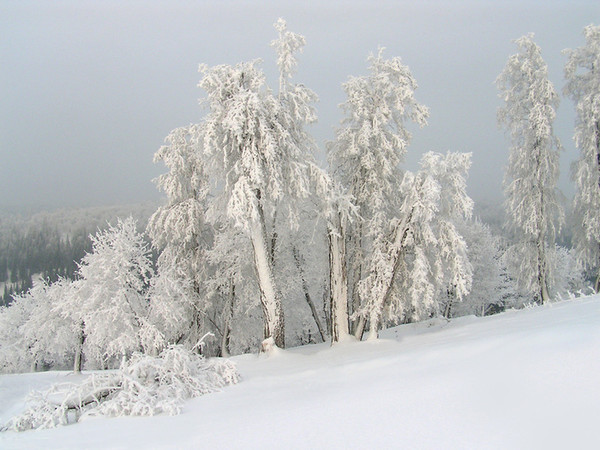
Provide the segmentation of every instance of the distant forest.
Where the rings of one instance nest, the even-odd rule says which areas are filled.
[[[60,277],[73,278],[77,268],[77,264],[85,254],[92,249],[89,235],[106,228],[108,223],[116,223],[117,217],[133,216],[137,220],[140,231],[144,230],[149,217],[157,207],[157,203],[144,203],[142,204],[74,209],[62,209],[50,212],[40,212],[33,214],[21,214],[0,212],[0,306],[9,306],[13,295],[25,292],[32,287],[34,279],[38,277],[54,282]]]
[[[140,204],[55,210],[51,212],[23,213],[0,211],[0,306],[9,306],[13,295],[24,293],[32,287],[34,278],[39,277],[54,282],[60,277],[72,279],[77,269],[77,264],[86,253],[91,251],[90,235],[106,228],[108,223],[116,223],[117,218],[131,215],[137,220],[139,231],[144,231],[149,218],[158,206],[154,202]],[[477,202],[475,208],[475,215],[497,235],[503,235],[502,224],[504,220],[503,205],[499,202]],[[569,248],[571,239],[570,233],[571,227],[566,226],[558,239],[558,243]]]

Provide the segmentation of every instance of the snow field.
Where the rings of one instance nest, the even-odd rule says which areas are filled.
[[[386,330],[379,341],[338,344],[332,348],[324,344],[281,351],[269,358],[247,355],[233,357],[242,376],[240,384],[225,388],[222,392],[201,397],[188,402],[180,416],[93,418],[71,426],[22,433],[6,432],[0,434],[0,449],[39,448],[299,448],[502,448],[519,449],[600,448],[600,437],[596,432],[600,411],[600,295],[585,298],[483,318],[467,317],[449,321],[436,319]],[[22,407],[25,393],[30,387],[43,388],[55,380],[72,375],[51,373],[0,376],[0,418],[3,422]]]

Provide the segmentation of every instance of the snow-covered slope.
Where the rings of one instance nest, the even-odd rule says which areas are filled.
[[[283,351],[269,358],[246,355],[235,358],[244,381],[219,393],[191,400],[180,416],[133,417],[88,419],[79,424],[48,430],[0,433],[0,448],[191,448],[502,448],[519,449],[600,448],[600,435],[597,430],[600,417],[600,295],[484,318],[466,317],[449,322],[437,320],[386,330],[378,342],[349,343],[336,346],[318,345]],[[43,387],[53,380],[73,375],[53,373],[0,376],[0,422],[21,409],[24,393],[31,387]]]

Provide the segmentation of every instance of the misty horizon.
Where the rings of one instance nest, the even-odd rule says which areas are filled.
[[[318,93],[318,123],[308,129],[319,146],[318,160],[324,162],[325,141],[331,141],[344,113],[337,106],[345,100],[341,85],[351,76],[366,74],[368,55],[385,46],[385,57],[399,56],[411,70],[419,85],[415,97],[430,109],[429,125],[421,129],[412,126],[413,136],[404,167],[413,171],[425,151],[460,151],[474,154],[467,189],[476,202],[502,200],[502,180],[511,142],[497,126],[496,113],[500,103],[494,81],[516,48],[512,40],[533,31],[558,93],[564,86],[563,68],[566,59],[561,50],[583,45],[582,29],[600,15],[597,2],[505,2],[501,5],[477,2],[332,2],[311,6],[285,2],[262,2],[254,5],[236,1],[215,5],[208,2],[102,2],[64,2],[59,4],[35,2],[0,3],[3,34],[1,82],[3,95],[0,146],[2,150],[1,189],[5,194],[0,204],[3,208],[30,209],[77,207],[157,201],[162,197],[151,180],[166,170],[162,164],[152,164],[152,158],[171,129],[201,120],[205,113],[197,101],[205,95],[198,87],[198,64],[232,64],[261,57],[271,88],[277,85],[275,54],[268,44],[277,36],[272,24],[280,17],[287,19],[289,29],[307,37],[295,79]],[[579,155],[572,139],[575,118],[573,102],[562,96],[554,128],[562,144],[560,190],[570,198],[575,188],[570,180],[570,163]]]

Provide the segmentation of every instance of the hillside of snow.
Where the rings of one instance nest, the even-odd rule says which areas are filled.
[[[600,414],[600,295],[482,318],[468,317],[450,321],[436,320],[384,330],[379,341],[341,344],[333,348],[323,344],[281,351],[268,358],[246,355],[233,358],[243,378],[241,382],[222,391],[189,401],[180,416],[92,418],[78,424],[47,430],[0,433],[0,449],[103,448],[264,448],[425,448],[600,449],[600,435],[597,430]],[[73,380],[74,376],[63,372],[42,373],[0,376],[0,424],[23,409],[25,394],[31,389],[43,389],[55,381]]]

